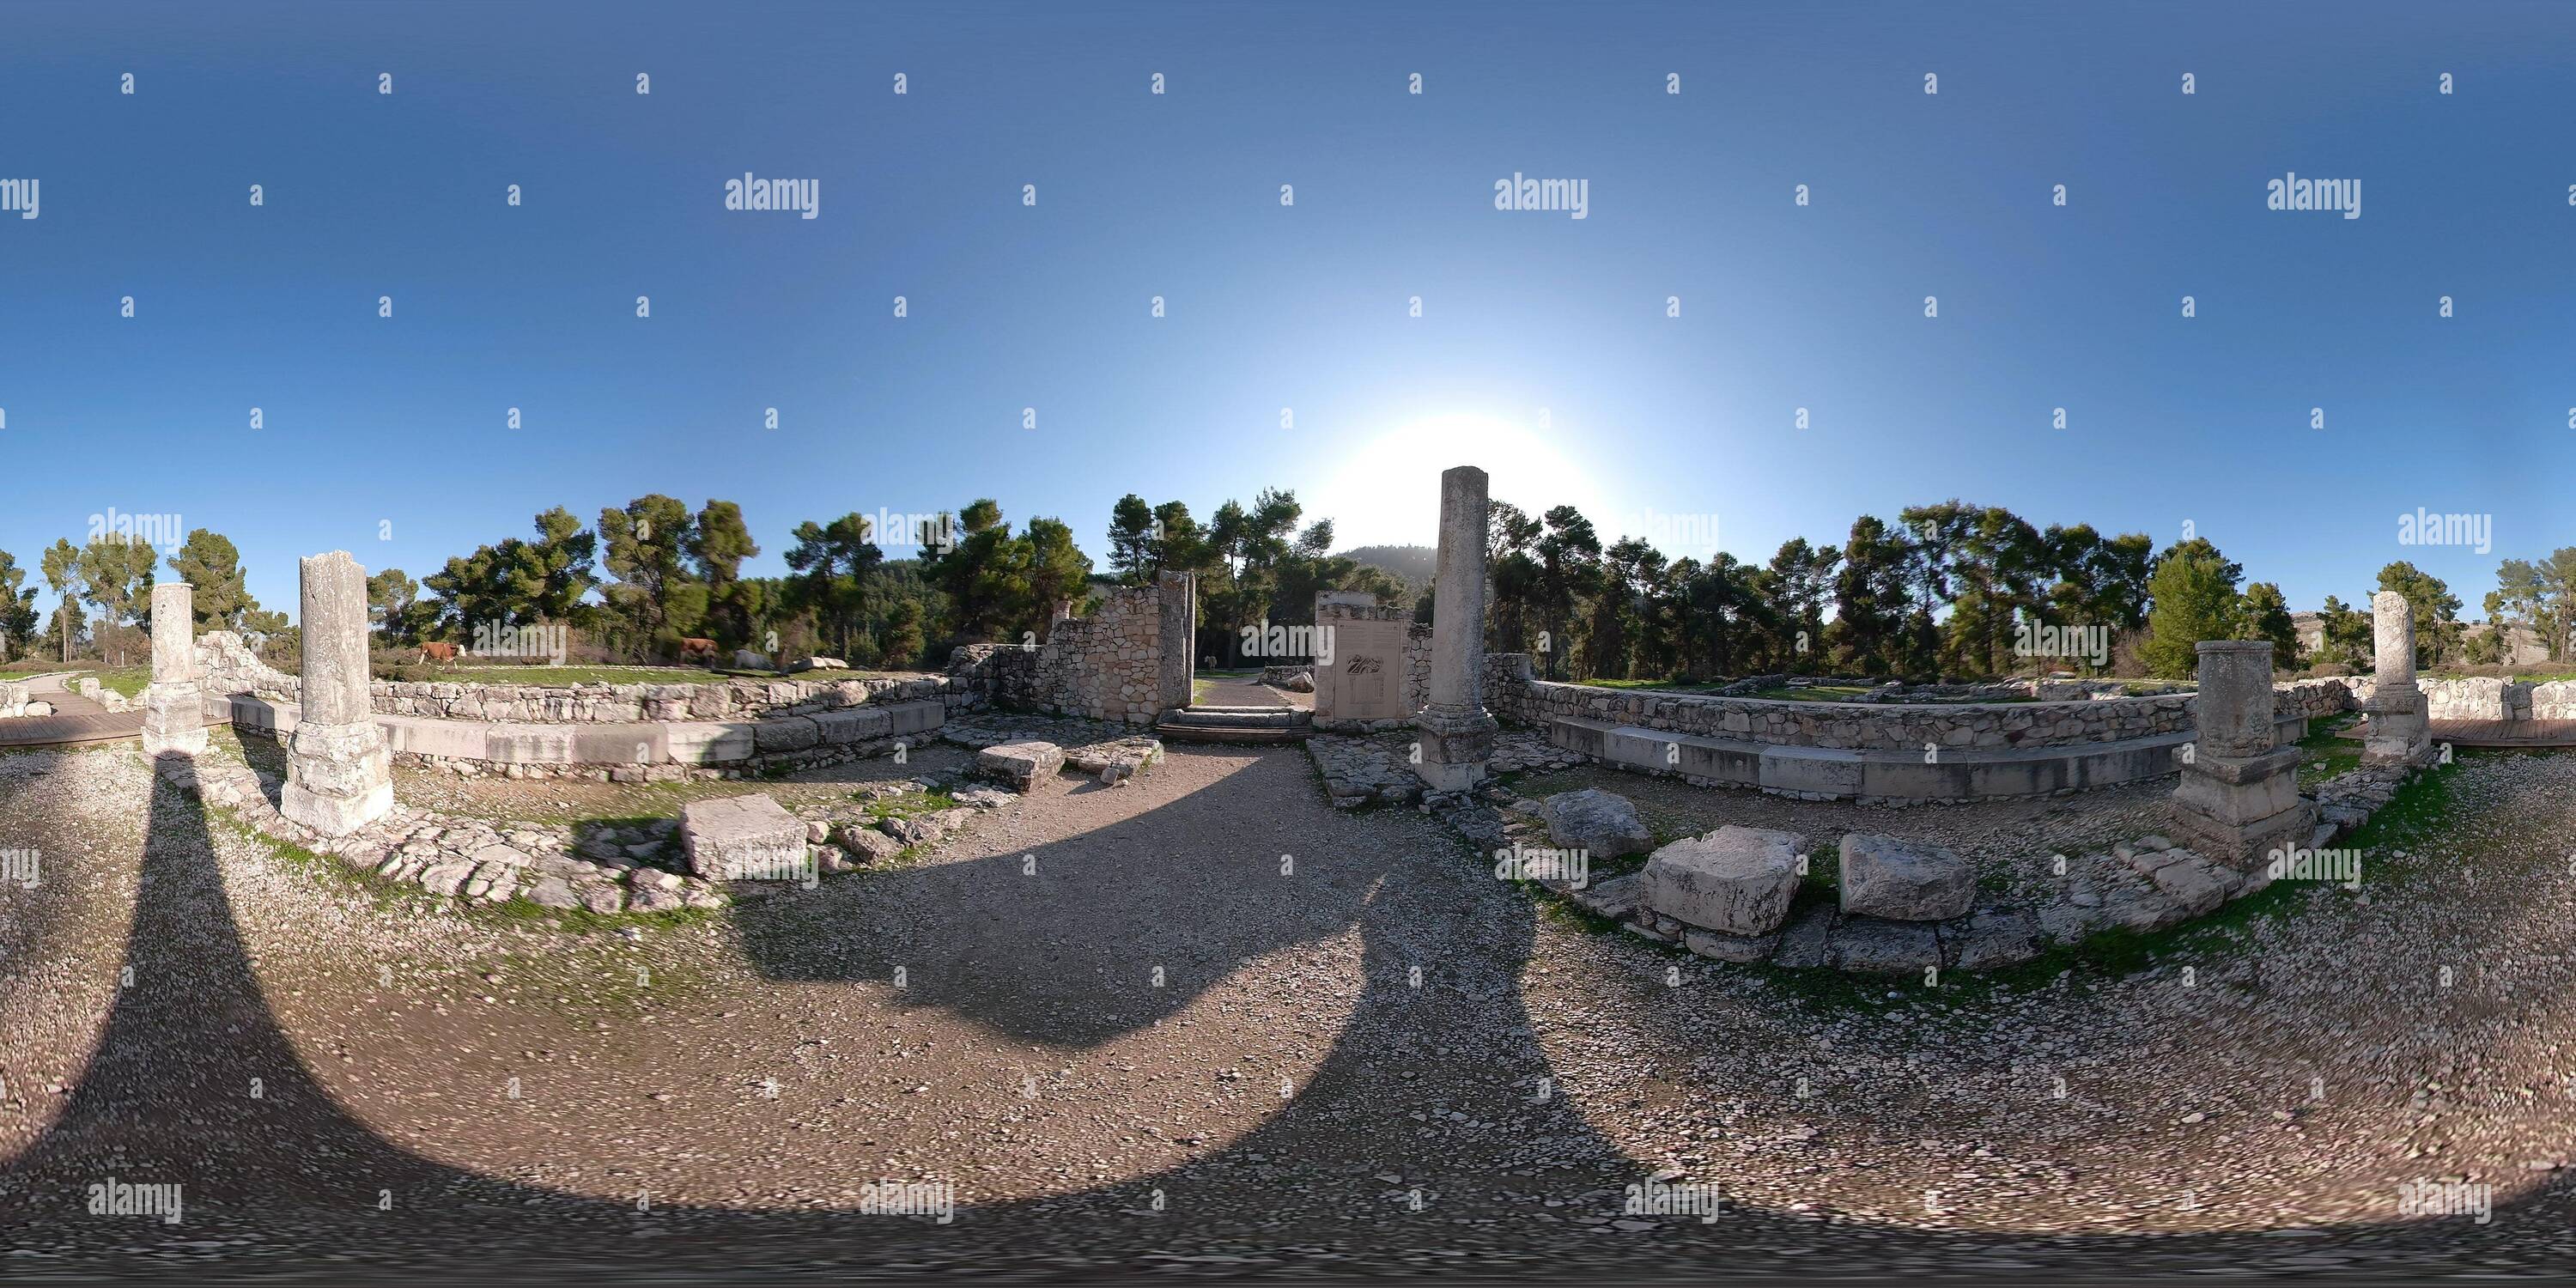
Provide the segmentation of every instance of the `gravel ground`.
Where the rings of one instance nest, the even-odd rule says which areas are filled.
[[[2187,929],[2137,972],[1881,992],[1801,988],[1541,914],[1428,818],[1407,810],[1333,811],[1295,749],[1183,749],[1127,787],[1061,777],[910,865],[650,932],[560,933],[505,916],[399,899],[280,854],[163,788],[129,747],[0,756],[0,845],[41,851],[39,888],[0,893],[0,1242],[13,1280],[174,1268],[242,1274],[661,1274],[1171,1273],[1801,1274],[2487,1271],[2568,1263],[2564,1065],[2576,916],[2576,756],[2468,757],[2372,826],[2364,893],[2312,889],[2289,915]],[[2401,1184],[2448,1179],[2493,1186],[2493,1219],[2397,1220]],[[85,1187],[107,1180],[184,1184],[181,1222],[83,1213]],[[855,1213],[872,1181],[952,1181],[955,1220]],[[1716,1219],[1623,1214],[1623,1188],[1655,1178],[1724,1195]]]
[[[2039,904],[2057,896],[2065,881],[2054,870],[2053,858],[2107,851],[2114,844],[2170,830],[2171,778],[2066,796],[1983,802],[1973,805],[1872,806],[1848,801],[1801,801],[1748,789],[1709,789],[1670,779],[1590,765],[1513,782],[1512,789],[1533,803],[1558,792],[1596,788],[1630,798],[1659,844],[1731,825],[1792,831],[1807,836],[1828,869],[1841,837],[1850,832],[1880,833],[1949,847],[1977,865],[1981,887],[1989,901]]]

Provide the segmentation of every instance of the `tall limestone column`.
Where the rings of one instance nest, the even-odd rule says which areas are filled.
[[[2244,873],[2266,865],[2274,854],[2309,844],[2314,823],[2312,806],[2297,791],[2298,747],[2278,745],[2271,674],[2272,646],[2268,641],[2203,641],[2197,645],[2199,687],[2193,703],[2199,738],[2184,749],[2181,777],[2173,798],[2173,823],[2191,849]]]
[[[291,736],[288,779],[281,795],[280,812],[288,819],[328,835],[344,835],[389,812],[393,804],[389,751],[382,728],[374,722],[368,686],[368,606],[364,571],[345,550],[301,559],[300,629],[302,650],[301,717]]]
[[[156,583],[151,590],[150,612],[152,679],[144,694],[145,720],[141,734],[144,754],[155,757],[170,753],[194,757],[205,750],[208,740],[194,656],[193,635],[193,586],[183,583]]]
[[[2374,664],[2375,678],[2373,696],[2362,705],[2368,718],[2363,757],[2364,764],[2422,764],[2434,758],[2429,737],[2428,703],[2416,680],[2414,636],[2410,604],[2400,593],[2382,590],[2373,597]]]
[[[1420,749],[1416,771],[1435,791],[1464,791],[1480,782],[1492,753],[1497,723],[1483,706],[1481,688],[1488,523],[1488,480],[1484,470],[1462,465],[1443,472],[1435,590],[1432,663],[1427,705],[1416,719]]]

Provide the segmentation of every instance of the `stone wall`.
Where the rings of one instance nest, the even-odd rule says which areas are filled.
[[[1526,654],[1494,654],[1486,658],[1486,707],[1502,718],[1535,725],[1566,717],[1766,745],[1861,751],[1917,751],[1925,747],[1999,750],[2118,742],[2194,731],[2191,694],[2081,701],[1901,706],[1752,699],[1598,687],[1535,680]],[[2277,715],[2312,718],[2354,709],[2359,697],[2351,680],[2325,677],[2276,686]]]
[[[1314,727],[1330,732],[1353,733],[1381,731],[1408,724],[1429,700],[1433,629],[1429,624],[1414,622],[1408,608],[1334,602],[1320,596],[1315,615],[1318,627],[1363,620],[1404,623],[1404,641],[1400,652],[1399,715],[1377,720],[1335,718],[1326,710],[1325,679],[1317,677],[1318,709]]]
[[[736,679],[704,684],[592,684],[549,686],[478,682],[372,680],[368,685],[372,709],[376,714],[523,724],[622,724],[657,721],[752,720],[886,703],[939,699],[954,708],[971,697],[946,676],[918,676],[785,680]],[[250,694],[273,701],[301,702],[301,680],[266,666],[233,632],[211,632],[195,640],[201,691],[210,695]]]
[[[1164,711],[1189,703],[1187,658],[1166,659],[1164,642],[1187,634],[1166,625],[1193,612],[1191,579],[1175,575],[1154,586],[1117,588],[1107,594],[1098,612],[1054,621],[1048,640],[1035,648],[991,644],[962,646],[952,654],[945,682],[954,691],[970,694],[1006,708],[1151,725]]]
[[[2532,682],[2486,677],[2440,678],[2421,677],[2418,683],[2428,702],[2430,719],[2471,721],[2576,719],[2576,681]]]

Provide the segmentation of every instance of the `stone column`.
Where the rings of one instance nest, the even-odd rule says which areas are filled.
[[[2368,717],[2363,756],[2364,764],[2424,764],[2432,759],[2427,701],[2416,680],[2414,636],[2410,604],[2400,593],[2382,590],[2373,598],[2374,665],[2375,677],[2372,697],[2361,706]]]
[[[141,736],[145,755],[155,757],[170,753],[194,757],[204,751],[208,740],[194,656],[193,633],[193,587],[186,583],[156,583],[151,590],[150,611],[152,679],[144,695],[145,720]]]
[[[344,835],[391,811],[390,755],[382,728],[374,722],[368,686],[368,619],[365,570],[345,551],[301,559],[300,627],[302,647],[301,714],[290,740],[289,775],[281,796],[280,812],[288,819],[328,835]]]
[[[1420,749],[1416,772],[1434,791],[1465,791],[1481,781],[1492,752],[1497,723],[1483,706],[1481,693],[1489,484],[1484,470],[1462,465],[1443,472],[1436,574],[1432,664],[1427,705],[1416,720]]]
[[[2273,852],[2307,845],[2312,838],[2313,808],[2297,791],[2298,747],[2276,745],[2275,706],[2271,678],[2272,645],[2265,641],[2204,641],[2197,645],[2199,687],[2194,703],[2199,740],[2184,749],[2181,779],[2174,796],[2174,823],[2191,849],[2244,873],[2266,866]]]
[[[1158,647],[1156,677],[1156,714],[1192,705],[1196,616],[1195,575],[1167,570],[1159,574],[1155,634]]]

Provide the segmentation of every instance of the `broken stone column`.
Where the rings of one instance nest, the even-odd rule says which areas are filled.
[[[2181,779],[2174,796],[2174,823],[2192,850],[2246,873],[2268,862],[2273,851],[2305,846],[2312,838],[2313,808],[2297,791],[2298,747],[2278,747],[2271,673],[2272,644],[2265,641],[2204,641],[2197,645],[2199,691],[2194,701],[2199,741],[2184,747]]]
[[[1488,481],[1484,470],[1462,465],[1443,472],[1435,592],[1432,663],[1427,705],[1416,719],[1420,749],[1416,772],[1435,791],[1465,791],[1481,781],[1492,752],[1498,723],[1483,707],[1481,686],[1488,516]]]
[[[1193,657],[1196,620],[1195,575],[1165,570],[1157,578],[1157,616],[1151,627],[1156,648],[1156,714],[1191,706],[1193,690]]]
[[[2365,764],[2422,764],[2432,759],[2427,701],[2417,682],[2411,606],[2399,592],[2380,591],[2373,598],[2374,665],[2375,679],[2373,694],[2361,707],[2368,717],[2363,758]]]
[[[288,819],[328,835],[344,835],[389,812],[393,805],[389,751],[382,728],[374,722],[369,689],[367,596],[364,571],[345,550],[301,559],[300,627],[302,652],[301,715],[290,741],[289,771],[279,810]]]
[[[152,679],[143,697],[146,718],[141,733],[143,753],[154,758],[167,753],[195,756],[204,752],[208,740],[194,656],[193,633],[193,586],[183,583],[157,583],[151,589],[150,612]]]

